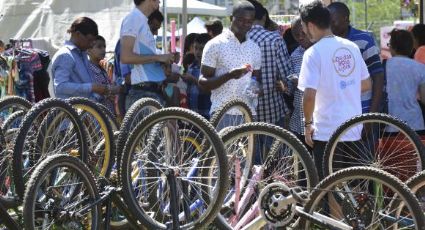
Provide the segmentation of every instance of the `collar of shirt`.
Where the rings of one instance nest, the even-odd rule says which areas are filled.
[[[246,43],[249,39],[247,35],[245,35],[245,41],[241,43],[239,40],[231,30],[225,30],[227,31],[223,31],[223,35],[226,36],[224,37],[230,41],[236,42],[240,44],[242,44]]]
[[[64,46],[67,48],[72,51],[75,50],[79,52],[80,53],[84,52],[80,50],[74,43],[69,40],[65,42]]]
[[[148,21],[148,17],[145,15],[144,15],[142,11],[137,8],[134,8],[133,11],[133,13],[139,17],[140,17],[140,19],[144,21]]]
[[[251,27],[251,30],[264,30],[264,27],[258,24],[254,25]]]

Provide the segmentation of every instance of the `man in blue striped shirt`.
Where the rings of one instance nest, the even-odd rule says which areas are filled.
[[[380,112],[381,108],[381,103],[383,99],[384,81],[384,70],[379,54],[379,50],[371,34],[367,32],[355,29],[350,24],[349,15],[350,17],[350,12],[347,6],[341,2],[333,2],[328,7],[331,14],[331,26],[332,32],[336,35],[347,39],[355,43],[359,48],[366,64],[372,80],[373,82],[372,90],[367,92],[362,93],[362,109],[363,113],[372,112]]]

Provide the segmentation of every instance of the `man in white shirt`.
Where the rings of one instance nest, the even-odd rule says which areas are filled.
[[[224,104],[228,101],[234,99],[241,99],[251,106],[251,110],[255,113],[255,108],[252,107],[248,96],[244,94],[244,90],[251,80],[251,75],[256,77],[259,82],[261,63],[261,51],[257,44],[247,37],[247,33],[251,28],[255,19],[255,9],[253,5],[247,1],[239,1],[233,8],[230,30],[225,31],[208,42],[205,46],[203,53],[201,64],[201,76],[199,80],[199,84],[201,88],[211,91],[211,104],[210,114],[212,114]]]
[[[304,53],[300,74],[298,88],[304,91],[303,106],[305,126],[305,140],[307,144],[313,147],[313,155],[319,174],[319,178],[323,180],[322,163],[324,149],[327,142],[334,131],[344,122],[353,117],[362,113],[361,102],[361,92],[371,88],[371,83],[367,67],[362,58],[359,48],[351,41],[333,35],[330,29],[330,15],[329,11],[320,1],[316,0],[302,7],[300,11],[303,29],[310,41],[316,43]],[[355,132],[347,132],[343,138],[343,141],[358,141],[361,137]]]
[[[121,42],[121,63],[126,64],[132,64],[131,75],[131,88],[126,99],[126,108],[128,109],[134,102],[143,97],[150,97],[164,103],[161,86],[166,77],[159,63],[170,64],[174,57],[174,54],[156,54],[156,42],[148,24],[148,18],[150,14],[159,8],[159,0],[133,0],[136,6],[124,19],[121,26],[120,36]]]

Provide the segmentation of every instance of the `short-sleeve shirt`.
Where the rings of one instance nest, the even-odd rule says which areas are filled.
[[[235,68],[239,68],[246,64],[250,64],[254,70],[259,70],[261,67],[261,51],[257,44],[248,38],[243,42],[241,43],[230,30],[225,30],[224,32],[211,40],[205,45],[201,63],[206,66],[215,68],[215,77],[220,76],[230,71]],[[248,96],[243,93],[246,86],[249,84],[252,73],[250,72],[238,79],[231,79],[218,88],[211,91],[211,105],[210,114],[211,114],[228,101],[234,99],[240,99],[246,102],[250,106],[249,100]],[[251,107],[251,110],[255,113],[255,109]]]
[[[135,38],[135,42],[133,50],[134,53],[142,55],[156,55],[156,45],[154,37],[149,27],[148,23],[148,19],[139,9],[135,8],[124,18],[121,27],[120,36],[121,40],[124,36],[130,36]],[[134,85],[143,82],[161,82],[165,79],[165,75],[159,63],[148,63],[146,64],[138,64],[133,66],[131,70],[131,84]]]
[[[375,42],[372,36],[369,32],[362,31],[354,28],[350,26],[348,36],[347,34],[347,39],[355,43],[359,48],[362,55],[363,59],[366,63],[370,76],[378,73],[383,73],[384,71],[381,60],[379,54],[379,50],[375,43]],[[363,109],[364,112],[369,112],[370,102],[371,104],[372,90],[362,93],[362,99],[364,108]]]
[[[349,40],[334,36],[322,38],[314,45],[305,51],[299,78],[298,88],[303,91],[307,88],[311,88],[316,90],[316,97],[313,115],[313,125],[315,129],[313,140],[328,141],[333,132],[344,122],[353,117],[362,113],[361,106],[361,81],[368,78],[369,74],[365,63],[357,46]],[[353,141],[361,139],[358,130],[353,129],[348,132],[342,137],[342,141]]]
[[[425,65],[424,65],[406,57],[396,57],[398,56],[388,59],[386,66],[388,100],[388,108],[389,114],[394,116],[406,122],[413,130],[425,130],[421,109],[417,101],[416,96],[420,85],[425,84]],[[393,131],[392,129],[387,131]]]
[[[259,25],[254,25],[248,33],[248,37],[258,45],[262,53],[261,81],[263,94],[260,98],[259,96],[257,111],[257,120],[262,122],[275,123],[282,119],[289,110],[283,99],[282,101],[283,93],[277,90],[276,83],[279,80],[283,80],[284,82],[288,82],[286,77],[293,73],[290,57],[287,49],[286,44],[282,38],[278,33],[266,30],[265,28]]]

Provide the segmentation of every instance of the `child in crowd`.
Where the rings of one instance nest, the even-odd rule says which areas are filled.
[[[203,33],[198,35],[195,40],[194,46],[195,48],[195,60],[189,67],[187,73],[183,74],[182,78],[186,81],[188,85],[189,107],[192,110],[200,114],[209,120],[209,112],[211,104],[210,97],[210,92],[206,92],[200,89],[198,85],[198,80],[200,76],[200,69],[202,57],[203,50],[205,45],[211,38],[207,33]]]
[[[100,62],[105,58],[106,50],[106,44],[105,40],[102,36],[98,35],[95,40],[93,44],[92,48],[88,49],[89,59],[90,59],[89,66],[89,70],[91,74],[94,79],[94,83],[98,84],[107,85],[109,90],[103,95],[96,95],[97,102],[101,103],[108,108],[111,112],[115,114],[114,103],[114,96],[120,92],[120,86],[113,85],[108,78],[107,72],[101,67]]]
[[[177,108],[180,104],[180,93],[179,89],[176,84],[180,76],[180,75],[172,71],[172,64],[162,64],[163,70],[164,68],[164,73],[167,77],[164,83],[163,90],[164,97],[166,101],[166,106],[177,106]]]

